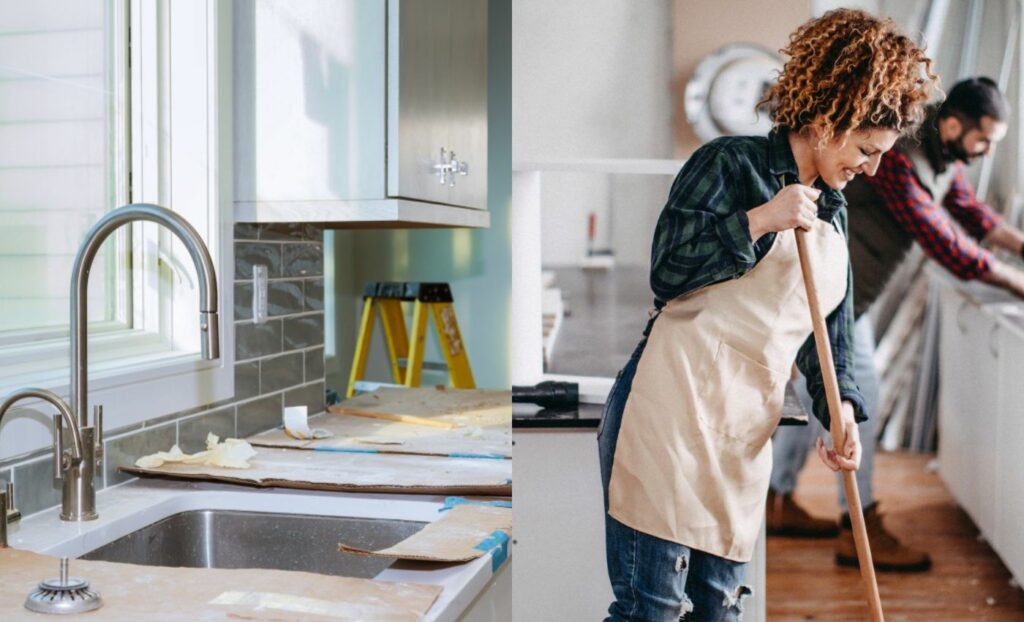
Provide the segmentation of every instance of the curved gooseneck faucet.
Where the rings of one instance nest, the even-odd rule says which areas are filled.
[[[200,285],[200,329],[202,333],[201,352],[204,359],[219,359],[219,334],[218,293],[215,270],[208,250],[197,231],[180,215],[157,205],[140,203],[126,205],[106,213],[87,233],[76,256],[71,277],[70,329],[71,361],[70,405],[51,392],[40,389],[20,389],[5,397],[0,407],[0,418],[16,401],[28,397],[40,398],[53,404],[61,413],[54,417],[54,462],[56,477],[62,478],[62,503],[61,520],[82,521],[96,518],[94,478],[97,458],[103,454],[102,407],[96,405],[93,426],[87,422],[88,395],[87,380],[87,294],[89,273],[98,250],[111,233],[124,224],[137,221],[149,221],[165,226],[182,241],[194,262]],[[73,442],[69,456],[63,449],[62,421],[69,427]]]
[[[86,234],[75,259],[71,280],[71,360],[72,366],[70,391],[71,405],[78,417],[81,425],[87,425],[87,303],[88,278],[95,255],[107,237],[122,225],[137,221],[149,221],[163,225],[176,235],[186,247],[195,265],[200,285],[200,329],[203,333],[201,352],[204,359],[219,359],[219,324],[216,274],[209,252],[197,231],[181,216],[165,208],[152,204],[139,203],[126,205],[107,213]]]

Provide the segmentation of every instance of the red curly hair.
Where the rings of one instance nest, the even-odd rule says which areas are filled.
[[[822,144],[857,129],[892,129],[904,134],[913,130],[923,119],[925,106],[939,80],[932,72],[932,62],[918,45],[899,31],[891,19],[883,20],[859,10],[838,9],[803,24],[790,37],[788,46],[779,51],[789,56],[776,83],[768,90],[761,104],[766,104],[773,124],[798,132],[812,125],[818,128]]]

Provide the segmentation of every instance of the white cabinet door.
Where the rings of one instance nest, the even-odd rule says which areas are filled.
[[[391,0],[389,4],[388,191],[391,196],[482,209],[487,208],[487,125],[488,119],[487,96],[487,0]]]
[[[969,388],[958,362],[962,360],[967,349],[963,316],[967,311],[968,301],[949,288],[945,288],[941,295],[940,350],[939,448],[940,474],[953,496],[963,506],[970,490],[968,451],[963,442],[967,435],[967,419],[963,414],[966,410],[964,396]]]
[[[940,425],[940,472],[953,495],[971,517],[985,536],[991,540],[995,530],[995,510],[997,418],[999,381],[998,345],[994,317],[959,294],[947,288],[943,294],[942,347]]]
[[[242,202],[381,200],[386,196],[385,141],[386,83],[386,0],[308,0],[301,2],[261,0],[233,3],[234,53],[234,83],[235,201]]]
[[[992,544],[1018,582],[1024,584],[1024,462],[1021,457],[1024,446],[1024,333],[1007,326],[1002,326],[999,336],[1000,348],[1000,386],[998,444],[996,449],[998,477],[996,487],[996,534]]]

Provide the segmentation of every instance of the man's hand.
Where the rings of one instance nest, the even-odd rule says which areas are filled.
[[[993,258],[990,263],[990,270],[980,278],[985,282],[1005,289],[1021,298],[1024,298],[1024,273],[1010,265]]]
[[[832,448],[826,448],[825,444],[821,438],[817,438],[817,450],[819,457],[825,465],[834,471],[842,470],[854,471],[858,469],[861,461],[862,447],[860,441],[858,427],[855,420],[853,405],[849,402],[843,401],[841,407],[841,425],[845,440],[841,453]]]

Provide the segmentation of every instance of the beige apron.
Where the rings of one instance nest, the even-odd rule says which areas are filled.
[[[771,249],[755,267],[741,277],[700,289],[669,301],[655,321],[640,360],[622,416],[609,491],[610,515],[638,531],[735,561],[750,561],[762,521],[772,463],[770,439],[781,416],[785,385],[798,349],[813,331],[793,230],[778,233]],[[819,219],[806,237],[809,256],[817,277],[821,307],[828,314],[842,302],[847,289],[848,253],[846,240],[833,224]]]

